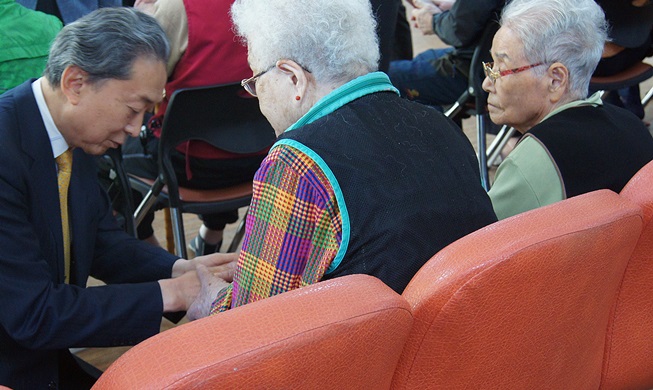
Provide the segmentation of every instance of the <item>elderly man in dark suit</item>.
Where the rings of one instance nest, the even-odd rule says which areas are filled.
[[[199,263],[212,267],[217,260],[215,256],[207,256],[190,261],[178,258],[129,236],[120,229],[112,215],[109,199],[98,184],[93,156],[124,143],[128,135],[137,136],[145,111],[161,100],[166,78],[166,65],[169,49],[165,34],[153,18],[131,8],[105,8],[94,12],[63,28],[53,43],[44,77],[29,81],[3,94],[0,100],[0,383],[15,389],[89,388],[95,379],[80,368],[84,364],[69,353],[69,348],[131,345],[159,332],[162,313],[186,311],[200,290],[195,266]],[[106,282],[106,286],[85,288],[89,274]],[[60,156],[72,156],[72,168],[67,167]],[[70,177],[68,185],[61,180]]]

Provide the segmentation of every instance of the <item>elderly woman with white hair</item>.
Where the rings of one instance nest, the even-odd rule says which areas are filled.
[[[499,29],[494,38],[491,53],[494,63],[484,64],[486,76],[482,87],[488,92],[488,111],[493,122],[512,126],[523,134],[516,147],[498,168],[493,186],[489,192],[497,216],[501,219],[573,196],[599,189],[609,189],[619,192],[630,178],[653,157],[653,138],[639,119],[626,110],[610,105],[604,105],[598,93],[587,98],[590,78],[600,59],[607,35],[607,27],[602,9],[592,0],[513,0],[503,10]]]
[[[418,269],[435,253],[453,241],[496,220],[489,198],[481,186],[474,149],[459,128],[435,109],[402,99],[385,74],[376,71],[379,53],[374,20],[368,0],[237,0],[232,7],[232,16],[237,32],[247,44],[249,64],[255,76],[243,81],[244,88],[259,99],[261,109],[279,136],[254,178],[254,194],[249,211],[243,247],[232,264],[236,272],[225,275],[228,283],[208,273],[201,274],[205,298],[197,301],[189,315],[194,318],[221,311],[327,279],[354,273],[366,273],[377,277],[400,293]]]

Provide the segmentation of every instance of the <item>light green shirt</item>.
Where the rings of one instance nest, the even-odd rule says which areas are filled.
[[[526,133],[506,159],[501,163],[496,173],[494,182],[488,194],[491,200],[498,219],[503,219],[523,212],[566,199],[566,194],[563,179],[555,162],[545,146],[536,137]],[[587,99],[574,101],[558,107],[546,116],[543,121],[558,113],[570,108],[586,105],[598,106],[603,104],[598,92]]]
[[[57,17],[23,7],[12,0],[0,0],[0,94],[20,84],[28,79],[40,77],[44,70],[51,42],[62,27],[62,23]]]

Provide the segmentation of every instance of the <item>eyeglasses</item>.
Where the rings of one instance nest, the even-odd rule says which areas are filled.
[[[241,84],[248,93],[255,97],[257,97],[256,88],[256,83],[257,79],[267,72],[274,68],[277,65],[273,65],[261,72],[247,79],[241,80]]]
[[[488,63],[482,62],[483,67],[485,74],[492,82],[494,85],[496,82],[496,80],[503,76],[519,73],[524,71],[544,64],[545,63],[538,63],[508,70],[500,71],[493,71],[494,62],[490,62]]]

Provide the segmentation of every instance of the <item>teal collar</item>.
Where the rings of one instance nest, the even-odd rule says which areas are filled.
[[[285,130],[290,131],[308,124],[324,116],[333,112],[339,108],[352,101],[366,95],[377,92],[387,91],[399,94],[399,92],[391,83],[387,75],[382,72],[372,72],[352,80],[336,89],[321,99],[303,116],[295,123]]]

